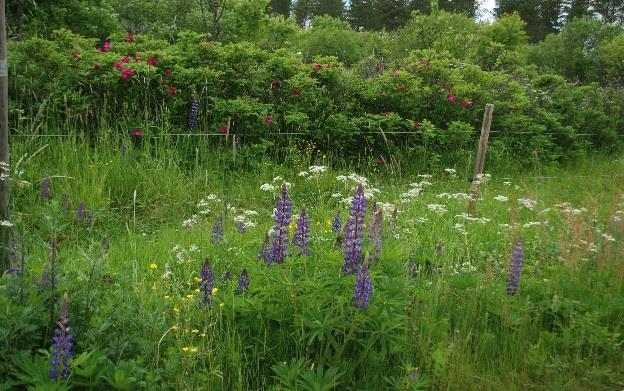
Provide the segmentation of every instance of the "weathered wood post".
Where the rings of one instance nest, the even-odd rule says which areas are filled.
[[[0,273],[9,268],[9,260],[8,256],[9,252],[10,231],[9,196],[9,180],[10,170],[8,130],[8,76],[7,53],[6,14],[6,0],[0,0],[0,219],[3,223],[0,227]]]
[[[483,172],[484,165],[492,118],[494,104],[487,104],[485,108],[477,155],[475,163],[475,167],[468,206],[468,214],[472,216],[475,214],[476,208],[476,202],[479,196],[479,185],[480,177]]]

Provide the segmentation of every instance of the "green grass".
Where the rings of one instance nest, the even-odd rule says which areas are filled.
[[[48,359],[39,349],[50,350],[49,291],[38,282],[48,260],[50,240],[58,244],[58,294],[68,291],[77,365],[67,385],[77,388],[108,389],[348,389],[551,390],[620,389],[624,386],[623,337],[624,325],[623,252],[624,228],[617,212],[623,210],[624,161],[592,157],[567,167],[542,167],[538,170],[494,169],[490,180],[482,185],[476,215],[489,221],[467,221],[457,216],[466,211],[467,200],[439,198],[439,194],[469,193],[469,163],[458,166],[455,178],[439,167],[404,164],[402,172],[363,158],[355,169],[380,191],[374,200],[398,206],[396,236],[391,233],[389,215],[385,216],[382,258],[371,266],[374,288],[369,307],[362,310],[351,306],[355,277],[340,275],[343,256],[327,223],[339,209],[344,221],[349,205],[338,200],[353,194],[355,182],[342,183],[335,178],[352,172],[344,162],[294,149],[272,161],[259,152],[263,146],[245,146],[234,161],[230,149],[192,139],[144,141],[141,145],[111,137],[92,143],[82,140],[25,141],[12,143],[13,167],[21,157],[19,181],[14,174],[12,204],[15,240],[27,266],[23,280],[6,274],[0,286],[0,354],[8,358],[0,364],[0,376],[6,389],[19,383],[51,388],[47,377]],[[304,206],[312,219],[312,256],[290,256],[283,265],[268,266],[256,258],[266,230],[271,227],[276,192],[260,192],[260,186],[278,176],[293,184],[290,191],[295,214]],[[255,226],[243,234],[236,232],[231,209],[225,217],[225,241],[211,244],[212,223],[228,206],[256,211]],[[518,295],[504,295],[511,250],[519,234],[525,238],[525,262]],[[211,260],[218,290],[209,309],[198,305],[196,277],[206,256]],[[224,284],[220,278],[228,269],[237,278],[242,269],[250,271],[250,290],[237,296],[235,280]],[[211,193],[222,201],[210,203],[210,212],[186,229],[181,223],[200,211],[196,203]],[[417,199],[399,202],[421,173],[433,175]],[[74,213],[82,201],[93,214],[93,224],[78,223]],[[329,168],[312,181],[297,175],[314,163]],[[39,184],[44,177],[52,177],[50,202],[41,201]],[[526,197],[538,202],[533,210],[520,207],[517,199]],[[439,216],[427,206],[442,203],[448,210]],[[69,197],[70,212],[63,211],[64,193]],[[568,214],[555,205],[570,202]],[[102,238],[107,237],[109,251],[102,250]],[[507,196],[507,203],[494,200],[497,195]],[[123,141],[128,145],[123,155],[118,148]],[[606,241],[603,232],[615,238],[615,242]],[[530,221],[549,223],[525,227]],[[500,224],[517,224],[511,230]]]

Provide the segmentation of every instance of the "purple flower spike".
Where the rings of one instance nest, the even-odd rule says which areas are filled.
[[[61,314],[54,333],[52,349],[51,369],[49,375],[50,379],[68,378],[70,369],[70,360],[73,358],[71,350],[73,345],[72,339],[73,339],[71,328],[69,326],[68,299],[67,293],[65,293],[61,305]]]
[[[383,212],[380,210],[373,215],[372,220],[373,220],[370,239],[374,246],[373,251],[373,260],[379,260],[380,255],[382,246],[383,221]]]
[[[47,177],[42,180],[41,185],[41,196],[44,202],[45,201],[49,201],[50,193],[50,178]]]
[[[191,106],[188,119],[188,129],[191,130],[195,130],[197,127],[197,120],[198,116],[199,104],[198,100],[194,97],[191,102]]]
[[[219,243],[219,242],[223,241],[224,234],[223,229],[223,225],[222,216],[219,215],[215,221],[215,222],[212,229],[212,243],[215,244]]]
[[[337,211],[332,221],[332,231],[335,233],[339,234],[341,230],[342,226],[342,222],[340,214],[340,211]]]
[[[524,253],[523,248],[524,241],[522,237],[520,237],[516,244],[515,248],[513,249],[511,259],[509,273],[509,278],[507,283],[506,292],[507,295],[514,295],[517,293],[519,285],[522,272],[523,264]]]
[[[294,245],[300,248],[300,254],[307,255],[311,254],[310,245],[310,225],[308,217],[305,209],[302,209],[297,220],[296,231],[293,242]]]
[[[289,226],[291,219],[292,203],[289,197],[286,184],[283,184],[281,188],[281,194],[277,201],[275,212],[275,224],[273,228],[273,240],[270,257],[269,258],[269,264],[274,262],[280,264],[284,263],[285,258],[287,254]]]
[[[238,294],[242,293],[248,289],[249,285],[249,277],[248,273],[246,269],[243,269],[239,278],[236,293]]]
[[[207,305],[211,304],[211,299],[213,287],[214,280],[212,268],[210,262],[208,258],[206,258],[203,263],[202,267],[200,271],[200,281],[198,282],[200,291],[201,300],[202,304]]]
[[[343,275],[348,275],[355,274],[358,270],[359,264],[362,259],[362,247],[365,225],[366,203],[363,186],[359,184],[352,202],[352,206],[349,219],[345,227],[345,243],[344,247],[345,261],[342,267],[342,271]]]
[[[372,281],[368,267],[368,260],[367,258],[358,273],[358,274],[355,286],[353,299],[353,305],[358,308],[367,308],[373,288]]]
[[[83,223],[85,219],[85,211],[86,207],[84,202],[80,202],[79,206],[76,213],[76,218],[78,222]]]

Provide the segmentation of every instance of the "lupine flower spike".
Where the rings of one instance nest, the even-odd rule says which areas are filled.
[[[249,277],[248,273],[246,269],[243,269],[239,278],[237,288],[235,293],[240,294],[247,290],[249,286]]]
[[[349,218],[345,228],[345,245],[344,247],[345,261],[342,267],[342,271],[343,275],[355,274],[362,259],[362,246],[365,226],[366,200],[363,187],[360,183],[356,189],[355,195],[353,199]]]
[[[219,215],[216,219],[212,229],[212,243],[215,244],[220,242],[223,241],[224,234],[223,229],[223,225],[222,216]]]
[[[371,278],[368,266],[368,254],[367,254],[363,264],[358,273],[355,286],[353,300],[353,305],[358,308],[366,308],[369,302],[373,287]]]
[[[332,231],[339,234],[341,230],[342,226],[342,222],[340,214],[340,211],[338,210],[332,221]]]
[[[519,285],[522,272],[523,264],[524,253],[523,248],[524,241],[522,237],[520,237],[517,242],[515,248],[513,249],[511,259],[509,271],[509,278],[507,283],[506,292],[507,295],[514,295],[517,293]]]
[[[188,119],[188,128],[191,130],[195,130],[197,127],[197,120],[198,116],[199,104],[198,100],[194,97],[191,102],[191,106]]]
[[[277,201],[275,212],[275,224],[273,228],[273,239],[269,262],[270,263],[274,262],[279,264],[283,263],[287,254],[289,226],[291,219],[292,203],[289,197],[286,184],[283,184],[281,188],[281,194]]]
[[[214,279],[213,274],[212,268],[210,262],[208,258],[206,258],[203,263],[202,267],[200,271],[199,282],[198,281],[199,286],[201,303],[205,305],[211,304],[211,299],[213,288]]]
[[[80,202],[79,206],[76,213],[76,218],[78,222],[83,223],[85,219],[85,209],[86,207],[84,202]]]
[[[311,254],[310,245],[310,225],[308,217],[305,209],[302,209],[297,220],[296,228],[296,232],[294,236],[294,245],[299,247],[301,255],[307,255]]]
[[[61,314],[55,330],[53,340],[51,366],[49,376],[51,379],[68,378],[70,373],[70,361],[72,358],[72,354],[71,350],[73,345],[72,339],[73,339],[71,328],[69,324],[68,295],[65,292],[61,305]]]

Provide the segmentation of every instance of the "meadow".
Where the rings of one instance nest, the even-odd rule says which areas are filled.
[[[0,279],[0,389],[31,389],[382,390],[468,390],[616,390],[624,388],[623,332],[624,328],[624,194],[624,159],[594,155],[559,165],[486,164],[474,217],[466,214],[472,169],[471,159],[450,166],[407,159],[399,166],[370,155],[352,160],[319,152],[313,143],[292,137],[279,155],[253,155],[263,144],[243,144],[235,154],[224,138],[116,136],[112,132],[95,138],[15,137],[12,143],[12,267]]]

